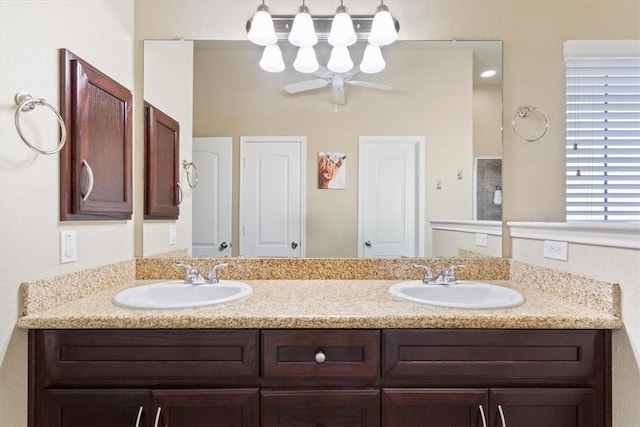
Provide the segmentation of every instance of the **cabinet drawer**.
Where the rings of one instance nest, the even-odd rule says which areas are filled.
[[[131,386],[197,384],[220,384],[230,379],[258,381],[258,344],[259,334],[257,330],[34,330],[33,350],[42,358],[36,369],[44,380],[43,386],[85,384],[89,381],[95,386],[117,384]]]
[[[401,380],[405,382],[419,381],[423,384],[509,384],[524,380],[531,384],[588,384],[595,376],[595,365],[601,361],[604,354],[602,331],[530,330],[384,330],[383,335],[383,375],[384,379]]]
[[[376,330],[289,330],[285,331],[262,331],[262,370],[264,378],[323,379],[373,379],[379,377],[380,369],[379,347],[380,339],[380,332]]]

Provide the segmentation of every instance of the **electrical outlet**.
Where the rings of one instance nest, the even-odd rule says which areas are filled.
[[[559,260],[564,261],[568,261],[568,242],[552,241],[544,240],[544,247],[543,256],[546,258]]]
[[[76,242],[76,231],[65,230],[67,231],[60,231],[60,263],[67,263],[76,261],[77,257]]]
[[[476,233],[475,236],[475,242],[476,246],[487,247],[488,245],[488,235],[483,233]]]
[[[177,244],[177,226],[175,225],[171,225],[169,228],[169,244],[172,245],[173,245]]]

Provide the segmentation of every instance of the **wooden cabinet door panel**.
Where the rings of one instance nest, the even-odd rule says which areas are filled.
[[[531,427],[543,426],[548,427],[593,427],[606,425],[603,420],[598,422],[595,418],[594,409],[597,405],[594,390],[587,388],[583,389],[561,388],[546,388],[524,389],[512,388],[514,389],[491,389],[490,395],[491,412],[490,416],[493,421],[491,425],[502,426],[502,415],[506,426]]]
[[[366,427],[376,427],[380,425],[380,409],[379,398],[380,394],[378,389],[343,390],[269,390],[261,390],[261,425],[267,427]]]
[[[152,403],[153,411],[158,417],[158,426],[185,427],[253,427],[259,425],[259,392],[257,388],[245,389],[188,390],[152,390]]]
[[[383,390],[382,397],[382,424],[386,427],[440,427],[444,426],[453,427],[484,426],[483,420],[488,423],[488,389],[438,389],[388,388]]]
[[[145,219],[177,219],[179,215],[179,206],[182,196],[179,184],[179,123],[149,103],[145,103]]]
[[[67,142],[61,152],[60,160],[61,220],[92,219],[130,219],[133,205],[132,176],[132,96],[130,91],[66,49],[61,49],[61,114],[65,121],[67,133]]]
[[[44,403],[46,420],[36,420],[35,425],[57,427],[128,427],[149,425],[152,416],[148,413],[149,403],[149,390],[134,390],[120,389],[116,390],[100,389],[52,389],[45,391]]]

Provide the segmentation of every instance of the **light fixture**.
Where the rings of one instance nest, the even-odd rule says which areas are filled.
[[[365,49],[362,61],[360,65],[360,70],[365,73],[370,74],[377,73],[381,71],[385,68],[386,64],[379,46],[368,44]]]
[[[271,16],[268,8],[263,0],[253,17],[246,24],[249,40],[258,45],[265,47],[259,66],[268,72],[279,72],[285,68],[281,52],[277,45],[278,41],[286,39],[299,49],[292,66],[301,73],[314,73],[320,68],[314,47],[319,40],[325,40],[333,47],[326,67],[333,73],[346,73],[355,68],[348,47],[360,40],[368,40],[359,69],[365,73],[376,73],[382,71],[386,66],[380,47],[389,45],[397,39],[399,24],[391,15],[387,6],[380,0],[375,15],[351,17],[341,0],[333,16],[312,17],[309,9],[303,0],[295,15],[281,16]]]
[[[264,1],[258,7],[256,12],[251,21],[250,28],[248,32],[248,37],[251,42],[257,45],[264,46],[269,46],[277,43],[277,38],[272,18]]]
[[[377,8],[373,21],[368,41],[371,45],[378,46],[385,46],[391,44],[396,41],[398,35],[396,30],[394,21],[387,6],[382,3]]]
[[[501,186],[496,186],[494,192],[493,190],[492,203],[497,206],[501,206],[502,204],[502,190]]]
[[[488,70],[487,70],[481,73],[480,76],[484,78],[488,78],[496,75],[496,71],[492,69]]]
[[[332,46],[337,47],[347,47],[353,45],[357,40],[357,36],[350,16],[348,13],[346,8],[341,1],[341,5],[336,10],[331,26],[331,28],[328,39],[328,43]]]
[[[259,65],[264,71],[275,73],[283,71],[285,69],[285,65],[283,60],[281,51],[277,44],[273,44],[265,47]]]
[[[302,73],[312,73],[318,70],[319,66],[316,56],[314,48],[311,46],[304,46],[299,48],[296,58],[293,64],[294,68],[298,71]]]
[[[348,48],[345,46],[336,46],[332,48],[329,60],[327,66],[328,69],[336,73],[345,73],[351,70],[355,66],[350,56]]]
[[[288,37],[288,40],[292,45],[300,47],[314,46],[318,41],[313,22],[309,8],[305,5],[303,0],[303,4],[299,7],[294,19],[291,30]]]

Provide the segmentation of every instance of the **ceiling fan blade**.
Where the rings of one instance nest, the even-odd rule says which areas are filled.
[[[375,83],[362,81],[353,80],[349,80],[344,82],[355,86],[360,86],[374,89],[383,90],[391,90],[392,88],[391,86]]]
[[[329,81],[325,79],[315,79],[313,80],[309,80],[301,82],[289,84],[284,86],[285,90],[290,94],[298,93],[300,92],[318,89],[322,88],[328,85]]]

